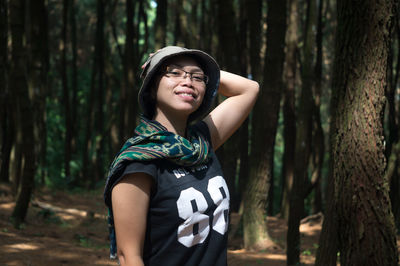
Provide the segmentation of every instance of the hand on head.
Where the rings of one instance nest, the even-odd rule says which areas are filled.
[[[146,66],[150,61],[149,59],[157,52],[161,50],[159,49],[154,53],[150,53],[149,56],[148,60],[146,60],[146,61],[141,67],[143,70]]]

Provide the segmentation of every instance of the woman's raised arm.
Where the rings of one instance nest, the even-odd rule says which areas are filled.
[[[210,130],[211,137],[214,150],[215,150],[225,142],[239,127],[247,117],[255,103],[259,90],[259,85],[257,82],[229,72],[221,71],[219,93],[227,98],[221,103],[207,116],[204,119]]]

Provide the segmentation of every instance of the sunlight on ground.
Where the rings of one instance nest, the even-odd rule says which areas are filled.
[[[233,254],[242,255],[247,257],[258,258],[263,258],[267,257],[270,259],[276,260],[280,260],[285,261],[286,259],[286,255],[284,254],[280,254],[262,253],[252,253],[243,249],[239,249],[241,250],[229,250],[228,253]]]
[[[31,243],[17,243],[19,244],[4,245],[2,249],[8,252],[17,252],[29,250],[36,250],[40,248],[39,246]]]
[[[15,204],[14,202],[10,203],[6,203],[0,204],[0,208],[6,210],[12,210],[14,208]]]
[[[74,208],[64,208],[60,207],[47,203],[39,201],[38,202],[37,200],[33,202],[33,205],[40,208],[45,209],[51,210],[57,213],[62,219],[66,221],[75,220],[78,218],[85,218],[89,216],[92,216],[92,218],[97,218],[104,219],[107,217],[103,214],[95,213],[89,211],[81,210]]]
[[[311,235],[315,235],[316,233],[320,232],[321,228],[321,224],[317,224],[307,223],[305,224],[301,224],[300,227],[300,232],[303,234],[311,236]]]

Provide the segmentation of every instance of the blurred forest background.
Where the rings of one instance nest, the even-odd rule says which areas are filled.
[[[278,215],[288,222],[287,245],[287,263],[292,266],[299,262],[300,243],[299,222],[306,216],[323,213],[325,218],[316,261],[316,265],[336,265],[338,251],[342,265],[397,265],[396,233],[400,227],[400,172],[399,111],[400,38],[399,15],[395,0],[364,1],[348,0],[133,0],[62,0],[0,0],[0,181],[12,187],[16,202],[12,217],[14,225],[18,227],[24,222],[32,194],[39,188],[86,191],[102,188],[112,159],[121,146],[133,133],[140,111],[137,103],[141,66],[150,53],[166,45],[177,45],[204,50],[216,58],[222,69],[249,77],[261,83],[261,93],[253,113],[240,129],[218,152],[231,193],[231,211],[241,214],[241,222],[230,230],[230,234],[243,234],[245,249],[261,250],[273,245],[267,231],[266,215]]]

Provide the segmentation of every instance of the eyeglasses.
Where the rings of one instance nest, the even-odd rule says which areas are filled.
[[[167,77],[176,78],[180,78],[185,79],[188,74],[192,82],[199,82],[207,84],[209,80],[208,76],[202,73],[196,72],[194,73],[188,72],[180,68],[174,67],[167,67],[165,74]]]

